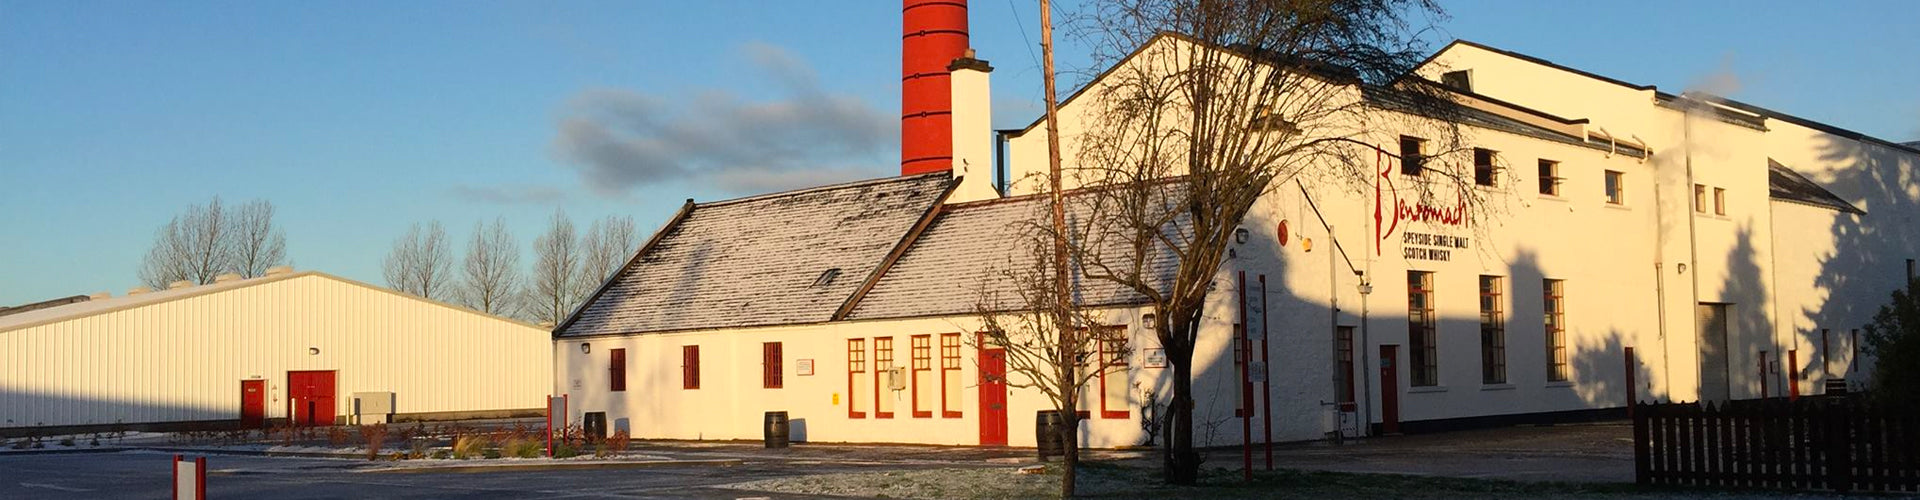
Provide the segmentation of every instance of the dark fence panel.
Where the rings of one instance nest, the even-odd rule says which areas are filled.
[[[1859,397],[1832,396],[1815,398],[1754,400],[1702,405],[1693,403],[1636,404],[1633,411],[1636,479],[1640,484],[1776,488],[1808,490],[1920,492],[1920,413],[1895,411],[1876,406]]]

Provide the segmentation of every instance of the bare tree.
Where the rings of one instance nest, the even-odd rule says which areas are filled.
[[[217,275],[224,273],[230,268],[230,223],[219,198],[215,197],[207,205],[192,205],[183,213],[175,216],[157,232],[154,245],[147,253],[139,273],[141,281],[156,289],[164,289],[173,282],[183,280],[199,284],[211,283]]]
[[[229,212],[217,195],[205,205],[192,205],[157,231],[154,244],[146,254],[139,271],[141,282],[159,290],[176,281],[187,281],[199,284],[211,283],[218,275],[233,272],[248,278],[264,275],[266,269],[284,263],[286,259],[285,236],[272,220],[276,209],[267,200],[253,200]]]
[[[637,245],[634,221],[630,216],[609,216],[591,225],[580,246],[584,254],[581,261],[581,293],[589,293],[623,266],[635,250]]]
[[[497,218],[492,224],[476,223],[472,237],[469,241],[462,269],[461,296],[463,302],[470,307],[487,313],[504,315],[516,313],[522,281],[519,267],[521,250],[501,219]]]
[[[389,287],[399,291],[434,300],[446,299],[455,279],[451,270],[452,256],[444,228],[437,220],[424,225],[417,223],[413,224],[405,235],[396,240],[384,263],[383,273]]]
[[[1037,390],[1046,396],[1062,420],[1058,435],[1063,450],[1062,498],[1075,496],[1079,455],[1079,413],[1082,392],[1103,372],[1123,367],[1130,351],[1124,327],[1107,325],[1098,309],[1079,306],[1072,295],[1075,288],[1058,280],[1067,279],[1054,245],[1058,238],[1051,225],[1036,216],[1016,225],[1024,235],[1013,243],[1024,250],[1006,269],[992,270],[982,279],[974,309],[983,331],[978,348],[1001,348],[1005,354],[1008,387]]]
[[[1201,460],[1195,450],[1192,382],[1194,351],[1208,293],[1237,229],[1261,195],[1303,173],[1369,182],[1373,160],[1391,152],[1370,145],[1368,131],[1384,126],[1381,116],[1419,116],[1444,130],[1453,130],[1442,90],[1405,78],[1423,56],[1408,21],[1439,9],[1428,0],[1342,0],[1323,2],[1276,0],[1121,0],[1094,5],[1082,29],[1114,69],[1084,91],[1092,118],[1080,136],[1074,175],[1083,184],[1098,186],[1081,198],[1088,221],[1073,230],[1071,258],[1087,278],[1121,285],[1150,300],[1158,321],[1154,326],[1172,375],[1164,478],[1172,484],[1194,484]],[[1383,106],[1397,107],[1398,113],[1378,113]],[[1171,270],[1148,263],[1173,261]]]
[[[273,204],[264,200],[254,200],[238,207],[231,216],[230,245],[230,265],[235,272],[246,278],[263,276],[268,268],[286,263],[286,246],[284,232],[276,226],[273,220],[276,210]]]
[[[534,244],[535,258],[529,291],[530,295],[527,305],[533,318],[539,322],[557,324],[567,316],[580,299],[582,292],[580,273],[583,257],[573,224],[563,211],[556,210],[550,219],[547,231],[536,239]]]

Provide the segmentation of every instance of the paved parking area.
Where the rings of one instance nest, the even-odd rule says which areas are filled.
[[[1275,446],[1274,465],[1281,468],[1367,473],[1387,473],[1533,481],[1598,482],[1633,482],[1632,426],[1627,422],[1570,425],[1514,427],[1374,438],[1337,445],[1322,443]],[[1238,449],[1215,451],[1213,462],[1231,461],[1230,467],[1237,467],[1241,458]],[[1255,446],[1255,466],[1264,466],[1264,451]]]
[[[738,459],[735,466],[693,465],[635,469],[454,472],[387,474],[356,472],[369,464],[364,460],[223,455],[210,455],[209,495],[214,497],[289,500],[312,498],[734,498],[770,496],[755,492],[725,489],[722,485],[763,479],[833,473],[974,467],[1013,467],[1033,463],[1032,449],[863,445],[805,444],[772,451],[750,442],[637,442],[630,452],[682,460]],[[1274,465],[1279,468],[1543,481],[1632,482],[1631,428],[1623,423],[1535,427],[1520,427],[1376,438],[1344,444],[1294,443],[1274,446]],[[171,452],[123,451],[119,452],[43,454],[0,454],[0,498],[166,498]],[[1157,450],[1088,452],[1089,460],[1126,461],[1147,471],[1157,466]],[[1239,448],[1211,449],[1208,467],[1238,468],[1241,458]],[[1264,450],[1254,448],[1256,468],[1264,465]]]

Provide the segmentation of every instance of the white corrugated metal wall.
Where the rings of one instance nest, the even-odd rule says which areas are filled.
[[[262,283],[0,333],[0,427],[107,424],[238,419],[241,379],[264,379],[268,387],[267,418],[285,417],[287,371],[336,370],[336,415],[347,414],[353,392],[388,391],[397,393],[397,413],[412,413],[540,408],[551,385],[551,344],[548,331],[315,273],[302,273],[290,276],[258,278]]]

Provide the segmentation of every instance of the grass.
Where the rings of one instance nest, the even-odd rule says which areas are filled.
[[[1171,486],[1159,483],[1159,470],[1103,463],[1083,463],[1078,485],[1080,497],[1113,498],[1252,499],[1266,498],[1419,499],[1489,498],[1498,499],[1581,498],[1767,497],[1781,495],[1777,492],[1727,492],[1707,490],[1642,489],[1632,484],[1603,484],[1531,482],[1385,474],[1364,474],[1290,470],[1258,471],[1251,482],[1244,481],[1239,470],[1214,469],[1203,472],[1199,486]],[[828,474],[756,481],[730,486],[739,489],[798,494],[927,499],[970,498],[1057,498],[1060,472],[1055,464],[1045,474],[1017,475],[1013,467],[920,469],[901,471]]]

